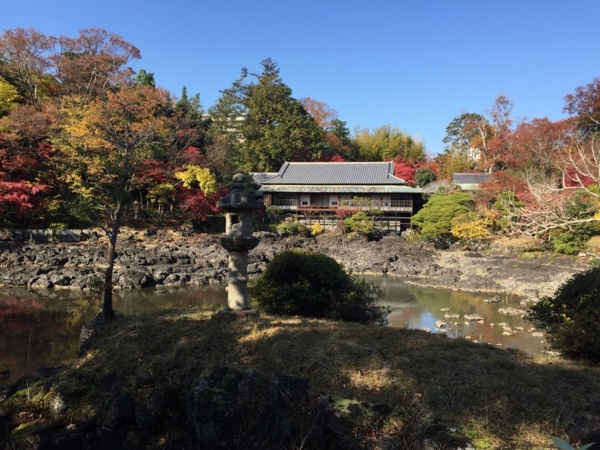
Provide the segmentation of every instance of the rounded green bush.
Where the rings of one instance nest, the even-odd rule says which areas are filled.
[[[270,314],[324,318],[368,324],[386,325],[389,309],[378,305],[383,293],[373,284],[345,272],[339,263],[326,255],[316,252],[298,249],[282,251],[271,261],[266,270],[251,286],[250,290],[253,302],[258,309]]]
[[[576,359],[586,359],[600,362],[600,266],[587,271],[576,274],[559,288],[553,298],[545,297],[529,309],[529,318],[537,327],[546,331],[552,347],[568,357]]]

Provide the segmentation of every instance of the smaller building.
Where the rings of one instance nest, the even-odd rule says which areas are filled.
[[[422,190],[408,186],[405,180],[394,176],[394,166],[391,162],[286,162],[277,174],[269,173],[252,174],[259,185],[265,206],[275,206],[302,216],[327,215],[336,215],[339,210],[381,210],[380,220],[387,221],[387,225],[397,229],[402,225],[408,225],[415,210],[415,206],[420,203]]]
[[[452,182],[460,187],[464,191],[473,191],[478,190],[481,183],[487,182],[492,180],[492,173],[454,173],[452,177]]]

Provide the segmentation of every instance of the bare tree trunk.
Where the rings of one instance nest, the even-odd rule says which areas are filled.
[[[111,231],[109,235],[109,239],[107,255],[107,264],[104,281],[104,290],[102,310],[105,321],[109,322],[116,317],[112,301],[113,297],[112,293],[113,289],[113,274],[116,250],[116,246],[120,225],[122,214],[122,203],[119,202],[116,209]]]

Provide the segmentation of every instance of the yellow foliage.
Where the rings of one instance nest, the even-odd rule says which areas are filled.
[[[11,83],[7,82],[4,78],[0,76],[0,115],[4,114],[9,112],[12,107],[16,104],[21,97],[15,87]]]
[[[207,195],[217,191],[217,181],[215,177],[208,168],[203,168],[193,165],[184,165],[184,170],[174,174],[177,179],[181,181],[184,187],[189,188],[191,187],[192,183],[197,182],[201,190]]]
[[[316,236],[317,235],[321,234],[325,231],[324,230],[320,223],[316,223],[311,226],[311,234]]]
[[[459,239],[473,240],[485,238],[491,234],[490,228],[493,224],[493,219],[472,212],[470,213],[460,215],[452,219],[451,226],[451,234],[455,237]]]

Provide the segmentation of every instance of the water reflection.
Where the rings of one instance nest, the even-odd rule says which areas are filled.
[[[399,279],[385,276],[371,276],[365,278],[381,286],[386,298],[385,303],[393,309],[390,318],[391,326],[419,329],[427,329],[434,333],[444,333],[453,338],[465,338],[475,342],[486,343],[504,348],[517,348],[531,354],[541,354],[547,347],[544,337],[538,334],[531,323],[525,320],[519,315],[505,315],[498,311],[503,308],[527,309],[520,305],[522,298],[512,294],[498,294],[499,303],[487,303],[483,301],[494,295],[487,293],[476,293],[435,288],[429,288],[410,285]],[[484,320],[466,320],[464,315],[481,315]],[[441,326],[440,322],[445,322],[445,326]]]
[[[40,367],[51,367],[72,361],[78,353],[78,336],[83,324],[90,321],[100,309],[99,304],[91,303],[83,297],[81,291],[69,290],[49,290],[36,292],[18,288],[1,288],[0,293],[0,371],[11,370],[7,382],[12,383],[25,374],[31,373]],[[226,304],[226,292],[222,286],[204,286],[200,287],[185,287],[116,291],[113,299],[114,307],[117,311],[132,315],[171,309],[187,309],[191,308],[216,309]]]
[[[412,286],[396,278],[382,276],[365,277],[380,286],[386,295],[385,303],[394,309],[390,316],[391,327],[426,328],[435,333],[444,333],[453,338],[463,338],[508,348],[518,348],[533,354],[540,354],[546,347],[543,337],[533,336],[531,324],[518,316],[507,316],[499,313],[497,309],[510,306],[520,308],[520,298],[510,295],[500,294],[501,303],[488,304],[482,301],[491,295]],[[13,382],[25,373],[32,373],[38,367],[54,366],[68,362],[77,356],[79,332],[82,324],[90,320],[99,309],[99,305],[92,305],[83,298],[80,291],[68,290],[51,290],[36,293],[22,289],[1,288],[0,293],[0,372],[7,369],[11,371],[8,383]],[[203,308],[214,309],[227,305],[226,292],[223,286],[177,287],[116,291],[114,299],[114,309],[132,315],[171,309]],[[479,314],[485,318],[482,322],[464,319],[464,314]],[[457,314],[458,318],[445,318],[446,314]],[[441,326],[440,321],[446,322],[446,326]]]

